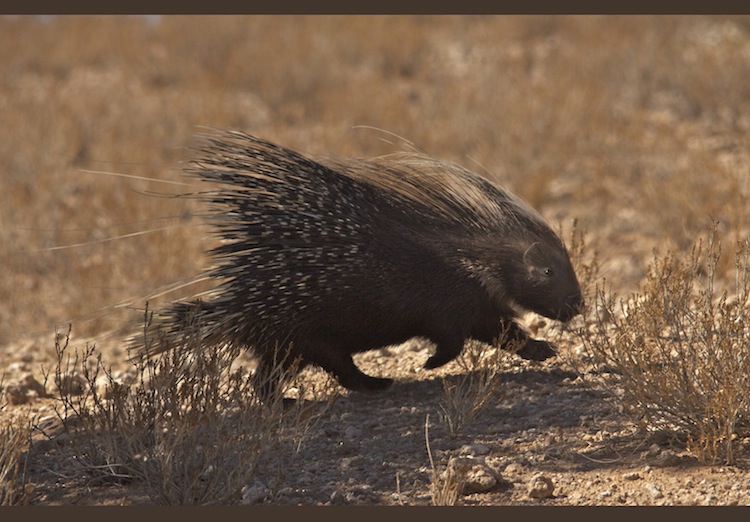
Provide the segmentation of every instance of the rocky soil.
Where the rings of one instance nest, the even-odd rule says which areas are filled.
[[[358,364],[369,374],[396,377],[397,383],[385,393],[370,396],[338,390],[338,396],[309,432],[298,453],[285,466],[281,483],[274,486],[261,476],[246,487],[241,504],[269,503],[283,505],[432,505],[431,483],[439,484],[450,472],[465,479],[457,501],[459,505],[745,505],[750,503],[750,439],[739,442],[737,463],[733,466],[701,465],[674,433],[639,431],[636,423],[625,415],[617,401],[589,381],[584,367],[572,363],[576,358],[573,344],[563,348],[560,358],[534,364],[510,355],[502,357],[494,399],[465,427],[452,436],[445,419],[443,381],[451,383],[466,373],[456,361],[435,372],[420,369],[432,347],[416,341],[356,356]],[[44,355],[43,342],[5,348],[5,398],[11,403],[2,414],[6,416],[34,416],[49,436],[35,434],[28,469],[32,504],[151,504],[145,485],[133,481],[117,484],[97,482],[77,466],[70,445],[70,435],[61,430],[55,407],[53,384],[43,384],[42,367],[49,369],[54,362]],[[129,371],[121,353],[105,344],[102,350],[112,361],[121,360],[114,373]],[[324,372],[306,370],[306,380],[326,380]],[[435,481],[426,443],[426,426],[432,459],[439,479]]]

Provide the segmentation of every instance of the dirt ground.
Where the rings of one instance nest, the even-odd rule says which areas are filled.
[[[81,17],[0,19],[0,47],[9,50],[0,67],[0,107],[5,129],[0,145],[0,239],[7,247],[0,254],[0,366],[7,404],[0,419],[32,417],[51,434],[56,432],[51,385],[39,386],[54,364],[54,330],[73,323],[72,345],[82,347],[90,340],[115,372],[130,368],[121,339],[110,332],[137,321],[142,299],[201,271],[209,245],[191,210],[151,195],[167,187],[85,172],[108,171],[178,182],[185,148],[201,125],[244,130],[314,155],[372,156],[394,151],[399,141],[355,126],[373,126],[403,136],[434,155],[483,172],[525,198],[567,235],[575,218],[586,229],[589,249],[599,252],[601,277],[624,295],[640,285],[655,248],[685,253],[714,220],[723,238],[746,237],[749,231],[750,23],[746,17],[500,17]],[[282,485],[250,484],[247,502],[286,505],[430,505],[432,473],[424,430],[429,417],[429,447],[439,473],[452,463],[466,466],[476,485],[458,500],[461,505],[750,505],[750,440],[737,440],[734,466],[701,464],[672,432],[644,432],[611,395],[600,389],[576,339],[545,324],[536,335],[555,335],[561,356],[538,364],[510,356],[503,358],[497,395],[468,426],[452,437],[442,419],[443,379],[457,379],[466,372],[455,362],[434,372],[420,369],[432,347],[418,340],[355,357],[364,372],[397,380],[390,390],[373,396],[340,391],[287,466]],[[41,505],[127,505],[152,503],[138,483],[102,484],[79,472],[65,434],[47,438],[36,433],[29,463],[30,503]],[[322,381],[325,375],[309,371],[307,379]]]
[[[569,506],[600,505],[747,505],[750,497],[750,439],[738,443],[735,466],[701,465],[672,433],[643,433],[624,416],[617,402],[582,378],[581,367],[572,368],[565,356],[539,363],[526,362],[507,354],[497,378],[501,381],[495,399],[467,426],[453,437],[442,419],[442,379],[458,379],[465,371],[455,362],[436,372],[420,369],[431,347],[426,343],[416,341],[355,357],[365,372],[397,379],[393,387],[384,393],[370,395],[343,391],[310,431],[299,452],[287,462],[281,486],[274,490],[259,477],[260,497],[247,502],[266,502],[279,505],[431,505],[430,483],[433,479],[425,437],[425,425],[428,421],[429,444],[436,470],[442,472],[452,458],[469,458],[479,491],[460,495],[459,505],[493,506],[504,505]],[[52,399],[33,399],[29,403],[6,410],[5,415],[33,412],[52,437],[35,435],[28,477],[34,488],[32,503],[47,505],[139,505],[152,503],[138,483],[102,484],[75,466],[68,436],[60,430]],[[321,371],[307,371],[306,380],[326,380]],[[16,373],[33,366],[20,360],[11,364]],[[551,489],[535,487],[542,476],[550,481]],[[32,348],[24,351],[26,361],[35,354]],[[493,478],[481,480],[482,473]]]

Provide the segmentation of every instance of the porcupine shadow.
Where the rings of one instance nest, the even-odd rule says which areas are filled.
[[[209,252],[216,263],[207,273],[219,283],[207,299],[179,301],[158,312],[168,336],[179,337],[194,323],[198,325],[200,342],[249,349],[257,357],[256,390],[266,399],[281,391],[281,374],[313,363],[332,374],[341,385],[351,390],[372,392],[387,388],[393,380],[366,375],[353,363],[352,354],[423,337],[435,343],[435,352],[423,366],[432,370],[457,358],[468,338],[494,344],[502,332],[507,346],[521,346],[516,353],[526,359],[543,360],[556,354],[552,343],[531,338],[513,321],[521,308],[564,322],[581,312],[582,300],[580,288],[564,244],[538,213],[514,195],[459,166],[419,154],[400,154],[367,160],[346,158],[313,160],[253,136],[230,130],[204,136],[199,156],[186,171],[188,175],[219,184],[222,188],[195,193],[209,205],[209,216],[221,245]]]

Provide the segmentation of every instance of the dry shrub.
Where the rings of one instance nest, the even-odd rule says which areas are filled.
[[[587,229],[579,223],[578,219],[573,219],[571,228],[567,245],[572,264],[580,285],[582,294],[586,303],[592,296],[596,287],[596,283],[599,279],[601,266],[599,260],[598,252],[590,247],[587,238]],[[563,237],[562,229],[559,237]]]
[[[189,504],[197,505],[241,503],[244,490],[251,486],[263,489],[269,496],[280,485],[289,459],[298,451],[305,435],[321,411],[316,402],[301,399],[320,395],[320,390],[307,390],[298,384],[299,401],[286,401],[281,397],[263,405],[253,389],[249,372],[233,365],[238,352],[225,348],[196,349],[189,335],[184,343],[149,359],[134,359],[135,376],[131,385],[119,381],[104,365],[92,346],[70,353],[67,336],[58,336],[65,341],[57,343],[58,362],[53,378],[60,392],[58,414],[66,425],[76,457],[86,473],[99,479],[141,483],[154,503],[174,505]],[[81,383],[78,390],[69,385],[75,375]],[[166,342],[163,336],[154,342]]]
[[[429,490],[432,505],[437,506],[455,506],[458,502],[460,495],[465,483],[465,475],[457,468],[449,466],[441,473],[436,467],[432,455],[429,438],[429,415],[427,415],[425,421],[425,443],[430,464],[431,476],[431,481],[429,486]]]
[[[15,419],[4,421],[5,423],[0,429],[0,506],[20,505],[27,504],[30,499],[33,486],[27,482],[26,469],[26,457],[29,449],[31,437],[31,423]],[[0,404],[0,414],[4,409],[6,404]],[[0,394],[3,389],[1,380],[0,382]]]
[[[0,506],[20,505],[27,504],[30,498],[31,485],[26,482],[25,456],[28,452],[30,437],[30,429],[28,425],[14,423],[0,428]]]
[[[500,390],[500,381],[497,375],[503,367],[503,359],[508,353],[515,351],[515,347],[511,347],[510,352],[499,347],[505,342],[507,331],[501,334],[497,343],[493,346],[476,341],[470,341],[458,357],[457,362],[464,371],[459,375],[446,376],[442,378],[443,393],[440,404],[440,418],[451,436],[455,437],[465,427],[472,422],[484,407],[493,399],[497,397]]]
[[[734,462],[733,439],[748,432],[750,417],[750,319],[747,314],[750,297],[750,242],[746,240],[738,246],[735,258],[735,279],[724,284],[716,278],[721,255],[720,245],[713,230],[707,242],[698,241],[687,259],[681,260],[670,253],[655,256],[641,290],[626,301],[618,298],[612,291],[599,288],[595,298],[593,324],[579,332],[584,346],[600,373],[612,377],[623,403],[629,411],[639,415],[647,428],[677,429],[687,436],[688,448],[703,462]]]

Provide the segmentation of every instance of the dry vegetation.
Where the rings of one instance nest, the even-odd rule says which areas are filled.
[[[57,362],[53,379],[58,395],[55,413],[69,438],[72,461],[78,465],[78,471],[92,483],[120,482],[142,484],[150,500],[154,503],[172,505],[202,505],[239,503],[247,498],[247,491],[261,475],[264,482],[278,488],[290,460],[299,448],[306,433],[327,404],[311,406],[303,399],[312,396],[318,399],[332,395],[324,390],[303,391],[304,385],[298,385],[300,400],[286,407],[281,399],[263,405],[255,394],[245,368],[233,366],[239,354],[224,348],[199,350],[187,335],[179,344],[156,359],[134,359],[130,383],[117,379],[91,346],[71,352],[68,333],[56,343]],[[79,376],[80,391],[71,389],[69,376]],[[166,341],[162,338],[147,341],[151,344]],[[261,499],[272,491],[266,488]]]
[[[687,438],[688,446],[702,462],[734,462],[734,443],[750,434],[750,325],[748,315],[750,304],[750,243],[746,240],[738,245],[735,257],[735,279],[729,287],[721,290],[722,282],[716,277],[722,251],[713,232],[705,245],[699,241],[683,261],[670,254],[655,257],[641,291],[627,300],[619,299],[610,291],[600,288],[595,297],[593,326],[580,330],[579,336],[591,360],[602,373],[615,373],[602,383],[612,386],[628,408],[642,420],[644,427],[651,429],[665,428],[678,430]]]
[[[0,503],[462,503],[485,504],[700,503],[699,492],[714,503],[750,503],[748,236],[750,232],[750,17],[465,16],[225,17],[70,17],[45,19],[0,17],[0,111],[5,132],[0,144],[0,242],[0,368],[3,408],[0,412]],[[235,354],[169,355],[151,362],[130,362],[119,331],[138,324],[146,306],[203,289],[181,285],[205,266],[208,243],[195,201],[166,197],[187,190],[178,168],[200,126],[239,129],[314,155],[372,156],[400,149],[399,135],[433,155],[471,167],[525,197],[564,233],[588,294],[589,314],[568,329],[529,316],[527,325],[535,335],[555,338],[563,356],[544,365],[531,365],[489,347],[472,346],[462,359],[438,372],[416,372],[428,348],[419,342],[361,355],[362,368],[398,378],[394,391],[367,399],[342,393],[332,406],[326,377],[307,370],[295,390],[312,398],[313,410],[260,409],[244,378],[253,365]],[[466,444],[490,447],[482,456],[499,484],[486,492],[466,493],[460,452]],[[542,471],[555,479],[554,497],[513,486]],[[622,473],[641,473],[657,488],[638,493]],[[679,465],[654,468],[672,444]],[[718,469],[732,477],[710,489]],[[304,384],[323,387],[310,396]]]

